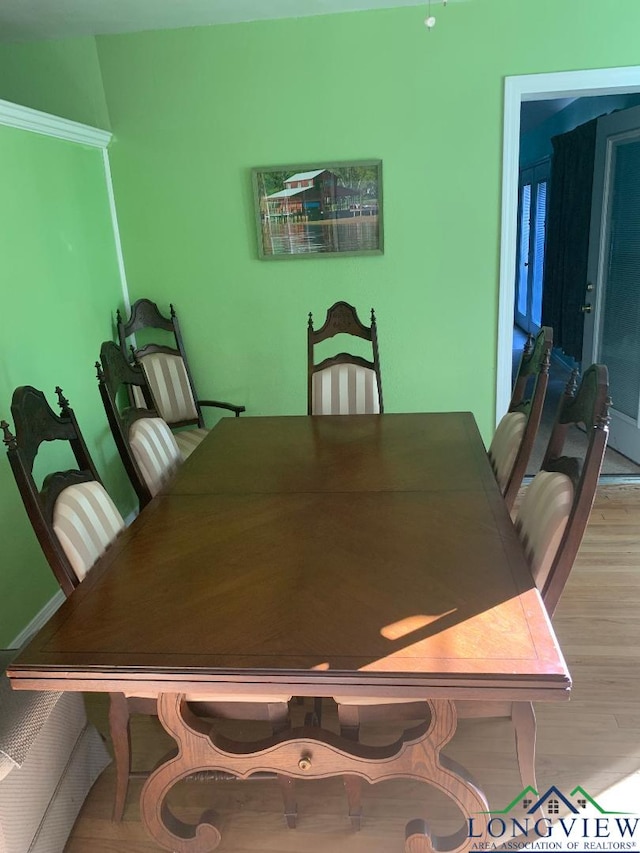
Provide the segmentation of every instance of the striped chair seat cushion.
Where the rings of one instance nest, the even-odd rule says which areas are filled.
[[[502,492],[506,490],[524,434],[528,416],[521,412],[511,412],[504,415],[495,431],[488,453],[498,484]]]
[[[527,488],[516,518],[516,526],[524,546],[534,580],[539,589],[542,589],[562,539],[573,503],[574,487],[569,477],[561,473],[540,471]]]
[[[339,364],[320,370],[312,375],[312,415],[367,414],[379,414],[380,408],[377,378],[374,370],[353,364]]]
[[[187,458],[203,440],[209,433],[209,429],[199,428],[193,429],[185,429],[175,433],[174,436],[183,460]]]
[[[196,419],[198,415],[183,359],[179,356],[166,353],[152,353],[139,358],[156,403],[160,415],[169,424]],[[133,394],[138,407],[145,407],[141,392],[136,388]]]
[[[124,521],[107,492],[100,483],[93,481],[69,486],[61,492],[55,503],[53,517],[53,527],[57,537],[77,577],[81,581],[110,544],[125,527]]]
[[[155,496],[162,486],[173,474],[182,462],[181,454],[173,434],[164,420],[160,418],[140,418],[133,423],[129,432],[129,443],[145,483],[153,497]]]

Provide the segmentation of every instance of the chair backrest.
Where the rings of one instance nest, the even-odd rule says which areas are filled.
[[[70,595],[94,564],[125,526],[123,520],[101,482],[78,426],[75,416],[60,388],[56,388],[61,415],[54,414],[41,391],[29,386],[21,386],[14,391],[11,407],[15,435],[11,434],[7,421],[1,421],[8,458],[28,515],[47,560],[65,594]],[[33,468],[42,442],[68,442],[76,461],[77,469],[51,472],[44,478],[41,488],[35,483]]]
[[[313,326],[313,318],[310,312],[308,322],[308,414],[375,414],[383,412],[383,403],[375,311],[371,308],[371,326],[365,326],[359,319],[355,308],[342,300],[329,308],[323,326],[316,331]],[[344,352],[328,357],[315,364],[314,346],[337,334],[348,334],[371,342],[372,348],[371,360]]]
[[[577,389],[577,371],[572,375],[561,401],[540,471],[526,490],[515,523],[524,545],[534,578],[550,615],[554,612],[570,573],[590,515],[607,442],[609,418],[608,371],[604,365],[594,364],[586,370]],[[575,450],[568,447],[568,438],[574,446]],[[584,427],[582,432],[575,427]]]
[[[177,315],[171,303],[169,317],[162,316],[155,302],[143,297],[134,303],[128,320],[124,321],[118,309],[117,314],[117,330],[121,350],[127,360],[132,354],[136,361],[142,365],[155,400],[159,414],[171,427],[194,425],[204,428],[204,422],[186,355]],[[172,346],[156,343],[147,343],[141,346],[127,348],[127,338],[144,329],[153,329],[171,333],[176,345]],[[139,407],[145,405],[134,388],[131,403]]]
[[[182,458],[174,437],[166,423],[158,414],[153,395],[141,365],[130,365],[122,351],[114,342],[108,341],[102,344],[99,361],[96,366],[101,396],[110,427],[124,466],[138,497],[142,509],[178,467]],[[143,407],[127,405],[122,406],[120,402],[125,395],[127,401],[134,396],[134,391],[137,398],[142,400]]]
[[[540,423],[549,377],[550,356],[553,344],[553,329],[543,326],[535,339],[529,336],[524,348],[514,386],[508,411],[503,417],[497,427],[488,452],[489,458],[508,509],[512,508],[526,471]]]

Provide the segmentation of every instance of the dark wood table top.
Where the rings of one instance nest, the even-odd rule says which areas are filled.
[[[277,417],[222,419],[215,428],[215,439],[203,442],[198,448],[194,464],[184,465],[165,492],[172,494],[208,494],[214,492],[298,492],[303,491],[348,492],[437,490],[442,491],[493,487],[494,476],[487,462],[485,450],[472,413],[454,413],[366,415],[357,416]]]
[[[452,698],[566,699],[570,679],[551,626],[524,559],[522,549],[494,479],[471,414],[395,415],[324,418],[293,417],[224,419],[185,463],[173,483],[145,509],[9,669],[14,684],[25,688],[212,692],[264,692],[266,684],[300,695],[448,696]]]

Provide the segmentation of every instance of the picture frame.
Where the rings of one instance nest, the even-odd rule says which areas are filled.
[[[257,235],[258,257],[263,260],[383,254],[382,160],[363,160],[332,163],[320,161],[298,165],[252,168],[252,178]]]

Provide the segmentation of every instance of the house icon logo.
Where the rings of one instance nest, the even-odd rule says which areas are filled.
[[[553,785],[541,795],[532,785],[525,788],[503,809],[483,812],[483,814],[504,815],[514,812],[532,816],[541,813],[552,819],[565,812],[578,816],[590,807],[602,815],[618,815],[629,814],[626,812],[605,810],[582,786],[577,786],[567,796],[557,786]]]
[[[615,850],[638,851],[640,836],[640,816],[628,812],[605,809],[583,786],[577,786],[567,794],[553,784],[542,795],[532,786],[526,787],[502,809],[478,812],[483,818],[468,818],[468,838],[473,840],[469,849],[476,851],[496,850],[500,848],[522,851],[528,845],[533,844],[533,849],[572,851],[579,853],[589,850]]]

